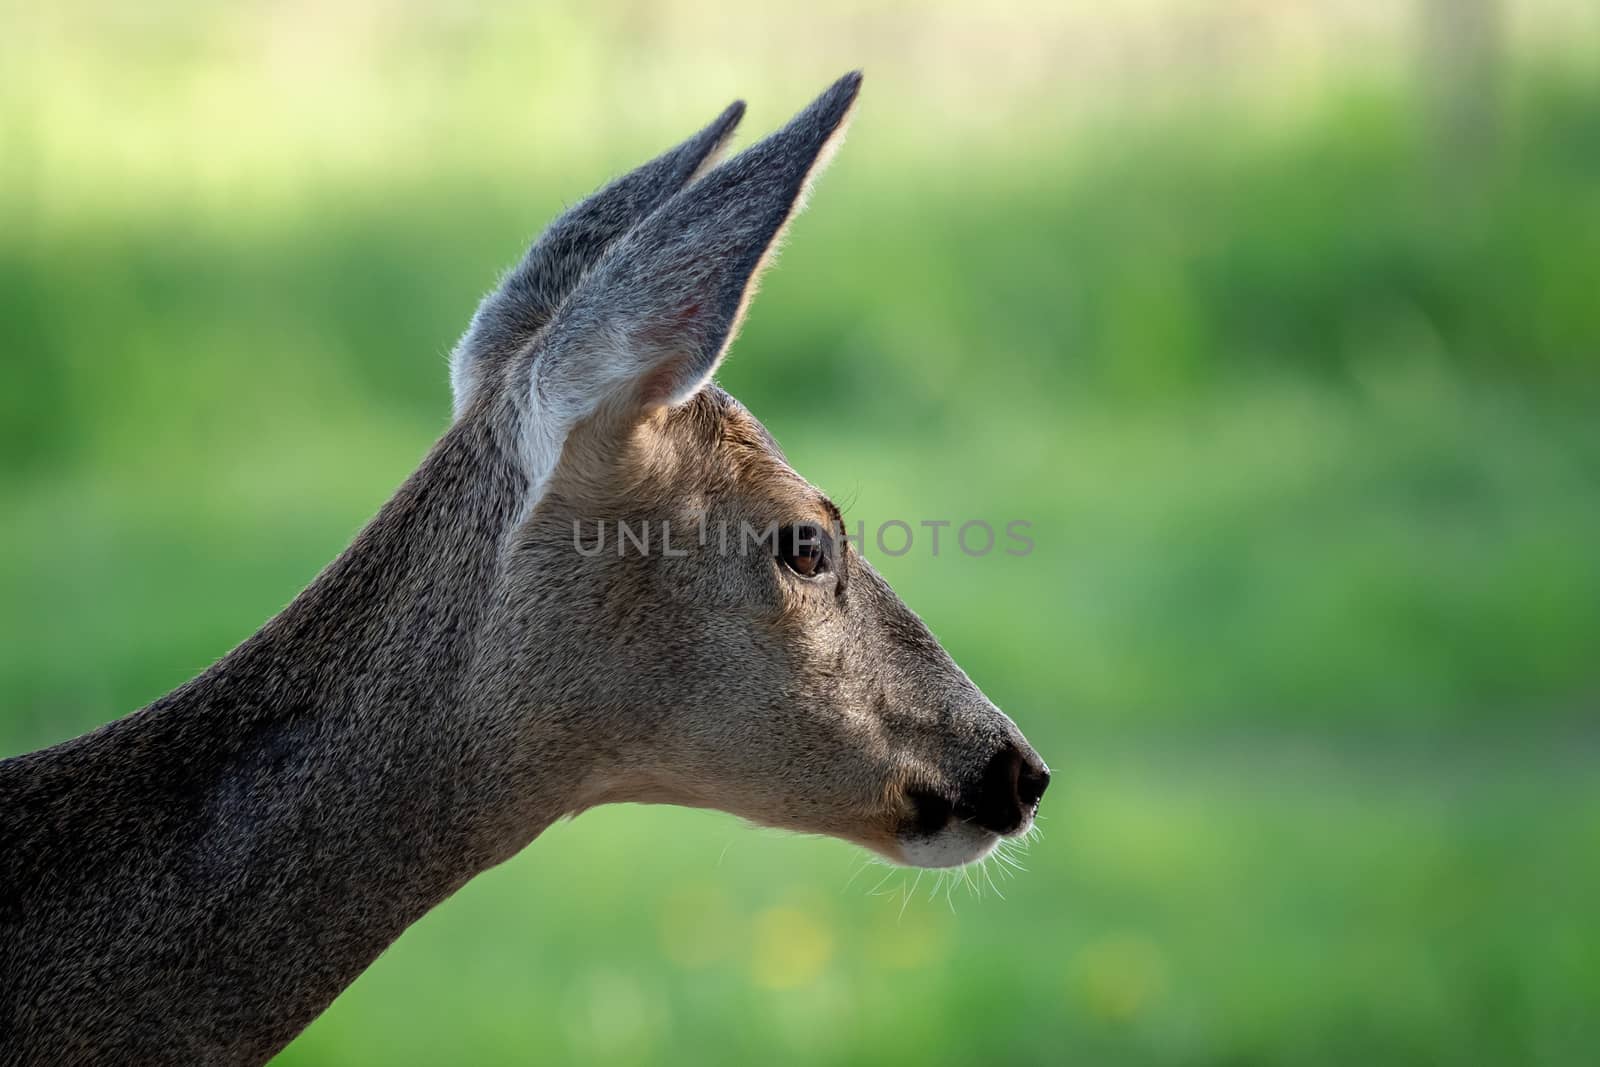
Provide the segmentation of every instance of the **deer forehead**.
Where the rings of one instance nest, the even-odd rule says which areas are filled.
[[[825,495],[794,470],[771,434],[741,403],[714,385],[679,407],[663,409],[639,423],[620,449],[601,434],[591,437],[580,430],[570,440],[555,483],[568,499],[604,500],[607,509],[704,513],[719,505],[730,506],[752,521],[790,523],[810,521],[827,526],[833,513]]]

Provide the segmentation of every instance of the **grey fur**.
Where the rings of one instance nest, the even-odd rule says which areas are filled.
[[[763,824],[846,837],[901,861],[927,855],[925,841],[988,840],[1025,827],[1038,793],[1017,794],[1019,774],[1043,790],[1039,759],[869,566],[841,541],[831,570],[803,580],[770,554],[727,555],[687,537],[683,556],[585,556],[573,550],[571,522],[623,517],[694,529],[694,520],[838,524],[831,503],[793,471],[758,421],[704,376],[725,347],[753,278],[856,89],[849,78],[776,136],[676,193],[738,116],[734,109],[682,148],[575,209],[530,254],[463,343],[465,359],[485,361],[455,422],[369,526],[291,605],[206,672],[150,706],[70,742],[0,763],[0,1063],[259,1063],[284,1046],[408,926],[479,872],[515,854],[556,819],[608,801],[667,802],[720,808]],[[563,431],[551,470],[531,470],[529,440],[551,416],[531,388],[537,376],[587,352],[633,368],[619,377],[561,373],[541,380],[589,413]],[[985,811],[998,766],[1004,811]]]
[[[673,198],[608,251],[551,324],[534,372],[541,395],[604,399],[608,389],[593,380],[597,374],[612,374],[616,385],[637,383],[666,360],[677,360],[660,399],[680,403],[706,382],[735,333],[748,292],[782,228],[799,205],[805,184],[830,140],[840,132],[861,85],[859,74],[844,77],[784,127]]]
[[[735,101],[704,129],[666,153],[617,180],[569,210],[547,228],[518,265],[508,272],[479,308],[452,356],[452,376],[459,408],[465,408],[475,382],[483,377],[486,368],[510,360],[536,336],[593,264],[611,245],[693,180],[724,147],[744,115],[744,101]]]

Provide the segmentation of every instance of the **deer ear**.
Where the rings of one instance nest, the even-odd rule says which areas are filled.
[[[809,183],[841,138],[861,81],[854,72],[838,81],[784,128],[721,165],[663,205],[611,248],[553,319],[532,365],[534,406],[567,427],[605,404],[637,412],[682,402],[695,394],[709,379],[735,335],[758,276],[787,223],[801,205]]]
[[[466,408],[476,385],[513,358],[535,337],[587,272],[616,241],[712,165],[744,114],[745,103],[736,100],[714,121],[686,141],[593,194],[551,223],[522,259],[481,303],[468,329],[451,355],[451,375],[456,413]]]

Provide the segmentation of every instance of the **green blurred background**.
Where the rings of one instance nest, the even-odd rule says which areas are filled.
[[[747,143],[851,66],[868,74],[852,137],[796,228],[723,375],[807,473],[862,518],[1032,520],[1036,551],[1024,559],[919,552],[877,561],[983,688],[1016,718],[1057,772],[1023,873],[994,866],[958,886],[870,865],[848,846],[756,831],[715,813],[617,807],[562,825],[418,924],[282,1056],[283,1064],[556,1062],[1265,1064],[1592,1063],[1600,1052],[1600,661],[1600,8],[1509,0],[922,3],[449,5],[353,0],[247,5],[0,2],[0,754],[51,744],[149,701],[206,666],[294,596],[408,473],[449,418],[445,356],[478,298],[552,214],[745,96]]]

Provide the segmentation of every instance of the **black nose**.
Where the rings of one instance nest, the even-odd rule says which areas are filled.
[[[967,791],[961,806],[971,813],[969,817],[986,829],[999,834],[1008,834],[1020,829],[1034,813],[1050,779],[1049,770],[1031,747],[1008,744],[991,758],[980,779]]]

